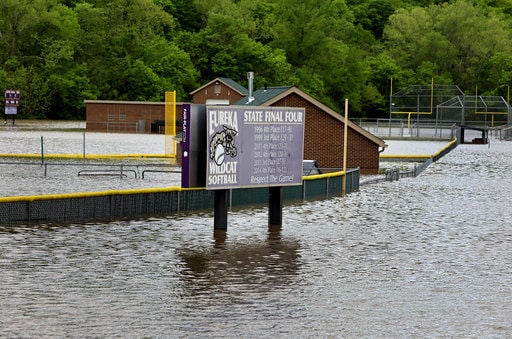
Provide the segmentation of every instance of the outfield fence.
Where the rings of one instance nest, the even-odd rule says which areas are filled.
[[[209,191],[205,189],[186,189],[179,187],[164,188],[77,193],[10,197],[0,198],[0,225],[47,224],[65,224],[112,220],[177,215],[175,214],[213,210],[214,200],[214,191]],[[298,186],[283,186],[283,201],[301,201],[326,198],[342,194],[343,178],[346,177],[346,193],[359,190],[359,169],[351,169],[346,172],[340,171],[303,177],[303,184]],[[268,203],[269,188],[264,187],[230,190],[230,207],[238,207],[260,205]]]
[[[397,166],[397,168],[388,169],[383,175],[366,180],[360,184],[364,185],[386,181],[395,181],[403,178],[412,177],[416,177],[420,174],[433,163],[437,161],[457,147],[460,143],[460,139],[454,138],[444,147],[435,153],[430,155],[403,155],[399,156],[395,155],[380,155],[381,160],[401,162],[416,162],[411,170],[406,171],[400,170]]]

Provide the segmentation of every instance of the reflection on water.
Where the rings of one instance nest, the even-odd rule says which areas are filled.
[[[231,245],[226,242],[228,232],[220,230],[214,232],[215,247],[198,250],[186,250],[180,255],[185,267],[183,278],[190,284],[204,286],[209,289],[213,285],[220,285],[231,284],[244,285],[253,291],[264,290],[289,282],[290,278],[297,275],[299,255],[298,253],[299,245],[296,241],[281,240],[281,228],[276,227],[269,229],[268,238],[264,241],[253,241],[249,243],[242,243]]]
[[[0,297],[2,304],[0,315],[0,337],[113,337],[492,337],[509,337],[512,333],[512,213],[510,207],[510,188],[512,184],[512,143],[493,141],[492,145],[461,145],[416,178],[364,186],[360,191],[345,197],[285,206],[282,229],[268,230],[266,208],[230,212],[228,233],[214,233],[212,214],[201,214],[86,225],[0,228]]]

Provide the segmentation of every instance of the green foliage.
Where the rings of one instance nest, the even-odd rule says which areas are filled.
[[[165,91],[176,90],[178,100],[187,101],[192,90],[216,77],[228,77],[247,86],[246,71],[255,72],[255,86],[295,85],[335,110],[342,111],[345,97],[349,99],[351,116],[385,117],[388,110],[391,79],[395,90],[413,84],[428,84],[434,79],[435,83],[454,84],[471,93],[477,85],[479,92],[505,96],[512,82],[512,0],[459,0],[443,1],[421,0],[250,0],[70,0],[2,0],[0,6],[0,89],[14,88],[22,90],[21,118],[84,119],[84,99],[141,100],[162,101]]]
[[[231,15],[224,14],[220,13],[211,13],[206,27],[199,32],[195,33],[186,32],[182,34],[178,40],[180,45],[191,55],[192,61],[200,73],[202,79],[212,79],[216,77],[226,77],[234,79],[242,84],[246,84],[246,72],[253,71],[258,75],[255,80],[255,86],[272,85],[281,85],[291,76],[291,66],[287,61],[283,51],[258,42],[250,38],[247,33],[241,33],[240,28],[242,20]]]
[[[366,30],[371,32],[378,39],[382,38],[384,28],[388,21],[389,16],[393,14],[395,10],[395,7],[392,1],[384,0],[374,0],[370,1],[364,1],[356,2],[352,8],[355,16],[355,20],[356,24],[360,25]]]
[[[484,65],[481,70],[483,74],[479,78],[484,79],[481,86],[486,90],[486,94],[502,96],[508,99],[510,95],[510,89],[512,86],[512,55],[504,53],[497,53],[484,63]]]
[[[468,1],[459,0],[449,4],[424,8],[401,9],[390,17],[390,24],[386,27],[384,35],[386,47],[402,69],[414,71],[420,75],[422,71],[424,76],[415,76],[409,80],[417,83],[425,79],[425,73],[430,73],[430,77],[436,78],[438,82],[451,82],[469,91],[480,83],[484,83],[488,77],[482,70],[487,61],[499,52],[509,55],[512,51],[510,44],[511,32],[507,24],[506,18],[497,14],[491,10],[486,11]]]

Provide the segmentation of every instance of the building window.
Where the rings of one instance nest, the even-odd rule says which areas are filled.
[[[221,93],[221,86],[219,82],[217,82],[215,83],[214,92],[217,96],[218,95]]]
[[[112,113],[108,113],[108,119],[109,121],[113,121],[115,119],[115,115]]]
[[[120,113],[119,116],[119,120],[126,120],[126,114],[122,113]]]

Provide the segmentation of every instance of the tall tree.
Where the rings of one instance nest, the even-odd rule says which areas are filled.
[[[291,68],[282,50],[272,48],[250,38],[242,28],[244,19],[239,16],[233,15],[234,7],[228,15],[223,7],[218,12],[210,11],[209,13],[206,27],[197,33],[184,32],[179,40],[181,44],[191,56],[194,63],[201,74],[201,78],[206,81],[219,76],[231,78],[243,84],[246,84],[246,72],[251,71],[256,72],[255,82],[256,86],[270,85],[287,83],[292,73]]]
[[[2,3],[2,25],[0,29],[0,38],[4,46],[8,46],[1,55],[2,63],[10,78],[10,82],[23,92],[23,101],[22,112],[25,117],[54,117],[59,118],[70,117],[69,113],[78,110],[83,104],[82,88],[88,88],[88,82],[83,71],[83,67],[75,62],[74,55],[78,40],[79,28],[74,12],[70,8],[51,0],[25,1],[14,1],[8,0]]]
[[[456,53],[454,65],[452,73],[457,84],[467,89],[473,88],[481,81],[478,77],[481,72],[481,68],[487,60],[497,53],[503,52],[510,54],[512,51],[512,47],[510,43],[512,37],[510,30],[507,30],[507,23],[499,16],[492,11],[487,13],[481,7],[472,5],[471,1],[459,0],[443,8],[443,10],[439,12],[437,24],[438,29],[447,39],[452,45],[456,46]]]
[[[493,12],[485,11],[466,0],[457,0],[451,4],[435,5],[425,8],[400,9],[390,17],[390,23],[385,29],[384,34],[386,48],[401,67],[413,71],[426,67],[425,62],[429,63],[432,73],[430,77],[443,78],[446,82],[451,80],[462,88],[471,89],[481,81],[477,76],[482,74],[481,69],[485,62],[495,54],[500,52],[511,53],[511,47],[509,42],[511,37],[505,21]],[[411,77],[411,81],[420,81],[421,79]]]
[[[150,0],[114,0],[100,8],[85,4],[78,5],[76,9],[83,32],[82,35],[80,60],[88,63],[88,73],[92,83],[96,86],[96,96],[105,99],[132,100],[163,100],[165,91],[176,90],[178,100],[186,100],[188,91],[196,85],[197,74],[187,53],[174,44],[169,38],[174,30],[176,24],[174,18]]]
[[[351,12],[343,0],[328,1],[298,0],[280,2],[277,14],[281,21],[276,26],[277,35],[272,44],[275,48],[285,49],[287,58],[294,67],[303,71],[297,73],[299,80],[299,84],[303,89],[326,103],[333,108],[338,110],[342,109],[345,98],[349,98],[353,111],[360,112],[361,106],[361,93],[366,81],[366,75],[365,66],[363,62],[364,54],[358,46],[353,44],[350,35],[355,31],[353,23],[354,18]],[[323,84],[315,82],[310,83],[309,78],[314,77]]]
[[[382,38],[384,28],[388,21],[389,16],[395,12],[395,6],[391,0],[371,0],[369,1],[355,1],[351,7],[355,17],[355,23],[362,26],[366,30],[371,31],[375,38],[380,39]]]
[[[480,83],[489,95],[497,95],[502,96],[510,100],[510,98],[512,87],[512,55],[505,53],[497,53],[486,61],[481,69],[483,74],[479,77],[483,79]]]

